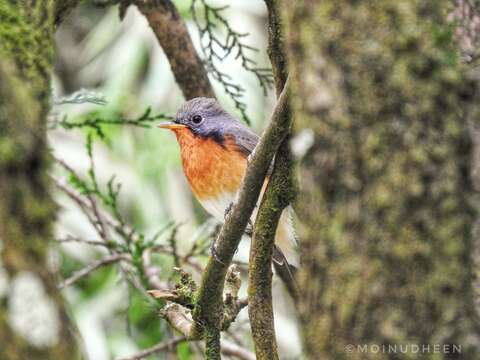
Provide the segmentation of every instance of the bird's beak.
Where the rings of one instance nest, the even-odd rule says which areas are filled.
[[[174,130],[177,129],[181,129],[186,128],[186,126],[182,124],[174,122],[163,122],[158,125],[159,128],[166,129]]]

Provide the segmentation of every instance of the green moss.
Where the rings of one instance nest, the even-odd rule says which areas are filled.
[[[462,357],[476,358],[479,354],[464,341],[474,330],[470,259],[473,211],[468,201],[471,191],[468,176],[470,149],[465,110],[473,100],[473,87],[466,77],[451,36],[452,30],[446,19],[448,1],[391,1],[378,2],[347,1],[340,6],[336,1],[324,1],[313,4],[285,5],[289,59],[292,68],[293,104],[298,129],[309,128],[315,133],[314,143],[301,164],[302,192],[298,202],[298,214],[303,224],[300,234],[303,241],[304,265],[300,281],[306,299],[318,299],[318,302],[304,302],[301,308],[307,348],[311,356],[340,359],[347,358],[346,344],[455,343],[464,344]],[[407,358],[434,358],[433,354],[408,354]],[[360,358],[362,354],[352,354],[351,359]],[[387,358],[389,354],[379,354],[377,358]]]
[[[19,335],[9,325],[6,302],[0,303],[0,344],[2,344],[2,359],[10,360],[23,359],[80,359],[81,355],[72,332],[61,297],[56,288],[53,275],[49,273],[47,262],[48,243],[53,237],[52,223],[55,218],[55,205],[49,194],[50,183],[47,174],[50,162],[46,139],[46,117],[49,110],[50,78],[51,74],[53,49],[53,0],[41,0],[32,2],[0,1],[0,97],[0,237],[2,241],[1,262],[11,277],[22,270],[37,274],[41,278],[47,294],[56,304],[60,312],[60,329],[61,337],[57,343],[43,348],[37,348]]]
[[[0,54],[6,55],[13,58],[22,77],[28,85],[34,92],[36,96],[40,96],[42,101],[46,101],[50,92],[49,83],[49,77],[53,56],[53,47],[51,43],[53,32],[52,20],[53,14],[53,1],[44,0],[25,7],[19,6],[12,1],[3,1],[0,5],[0,17],[2,20],[0,24]]]

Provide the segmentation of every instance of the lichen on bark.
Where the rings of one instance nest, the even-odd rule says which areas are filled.
[[[468,173],[470,146],[465,114],[466,105],[472,101],[473,86],[466,76],[452,38],[452,24],[447,23],[448,1],[425,1],[339,2],[327,0],[320,2],[283,2],[288,57],[292,78],[293,110],[298,129],[310,129],[314,134],[314,141],[300,165],[301,190],[296,209],[301,220],[300,235],[304,257],[299,280],[301,289],[300,308],[307,354],[312,358],[356,359],[366,355],[358,352],[346,353],[347,344],[462,344],[462,358],[478,358],[478,321],[473,311],[471,252],[471,233],[474,215],[469,198],[472,193]],[[435,358],[439,354],[409,353],[406,358]],[[374,358],[388,358],[392,354],[378,353]]]

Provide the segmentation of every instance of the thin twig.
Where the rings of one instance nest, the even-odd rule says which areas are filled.
[[[175,347],[179,344],[187,340],[185,337],[179,337],[171,339],[162,342],[154,346],[140,352],[134,355],[129,357],[119,358],[116,360],[140,360],[159,352],[168,349]]]
[[[140,360],[159,352],[174,348],[181,343],[187,341],[192,341],[183,336],[167,340],[162,342],[156,345],[142,351],[132,356],[128,357],[119,358],[116,360]],[[221,344],[222,348],[222,353],[226,356],[230,356],[235,357],[242,360],[255,360],[254,354],[238,345],[228,341],[223,340]]]
[[[254,360],[256,359],[254,354],[242,347],[232,342],[226,340],[222,340],[221,343],[221,351],[223,355],[227,356],[231,356],[244,360]]]
[[[81,243],[94,246],[108,247],[110,246],[106,243],[102,241],[94,240],[90,240],[78,238],[70,235],[66,236],[68,237],[56,239],[57,242],[62,243],[67,243],[74,242]]]
[[[220,70],[216,63],[218,61],[222,61],[231,55],[235,60],[239,60],[243,68],[254,75],[257,79],[265,95],[272,86],[273,82],[271,69],[256,66],[256,61],[252,58],[251,53],[258,52],[258,49],[246,44],[243,39],[248,36],[248,33],[241,33],[234,30],[230,25],[223,13],[229,6],[217,7],[210,5],[204,0],[193,0],[190,9],[194,21],[198,28],[200,40],[200,45],[204,54],[206,63],[207,69],[214,79],[222,85],[225,91],[233,101],[235,106],[240,112],[244,120],[248,123],[250,122],[246,112],[247,106],[243,99],[245,89],[241,86],[233,81],[230,75]],[[221,27],[227,33],[222,40],[216,33]],[[200,3],[202,11],[198,11],[196,3]]]
[[[92,272],[103,266],[105,266],[116,262],[123,261],[130,261],[131,259],[129,255],[125,254],[114,254],[96,261],[88,265],[80,270],[76,272],[70,277],[58,285],[58,289],[63,289],[73,284],[82,278],[88,275]]]

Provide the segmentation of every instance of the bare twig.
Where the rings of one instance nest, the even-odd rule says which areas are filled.
[[[160,343],[154,346],[140,352],[130,357],[126,357],[117,359],[118,360],[140,360],[145,358],[151,355],[167,349],[173,348],[177,346],[179,344],[187,340],[186,339],[185,337],[177,337]]]
[[[256,359],[254,354],[242,347],[236,344],[226,340],[222,340],[221,343],[221,350],[223,355],[227,356],[231,356],[244,360],[254,360]]]
[[[245,89],[234,81],[230,75],[220,70],[215,61],[222,61],[228,57],[231,56],[240,61],[243,68],[254,75],[257,79],[265,95],[271,87],[273,83],[272,73],[270,68],[264,68],[256,66],[256,62],[251,55],[254,52],[258,52],[258,49],[246,44],[243,39],[249,34],[236,32],[230,25],[223,13],[229,6],[217,7],[210,5],[204,0],[193,0],[191,4],[191,13],[199,31],[200,39],[200,44],[205,57],[208,72],[212,75],[212,77],[222,85],[225,91],[233,101],[235,106],[240,112],[244,120],[249,124],[249,119],[246,113],[247,104],[242,99]],[[219,38],[217,31],[221,27],[226,33],[223,39]],[[200,9],[197,9],[197,3],[200,3]]]
[[[191,341],[183,336],[164,341],[158,344],[129,357],[119,358],[116,360],[140,360],[145,358],[156,353],[167,350],[167,349],[174,348],[181,343],[187,341]],[[228,341],[222,341],[221,345],[222,349],[222,353],[226,356],[230,356],[235,357],[242,360],[255,360],[255,355],[238,345]]]
[[[94,246],[108,247],[110,246],[106,243],[102,241],[94,240],[90,240],[78,238],[70,235],[66,236],[68,237],[58,239],[56,240],[60,243],[67,243],[74,242],[81,243]]]
[[[129,261],[132,259],[126,254],[114,254],[98,260],[92,263],[87,266],[76,272],[70,277],[58,285],[58,289],[63,289],[75,283],[75,282],[88,275],[92,272],[103,266],[104,266],[121,261]]]
[[[180,262],[180,258],[178,254],[176,237],[178,229],[179,226],[175,226],[171,234],[168,239],[172,253],[173,261],[174,259],[174,264],[177,268],[181,266]]]
[[[284,51],[284,44],[282,32],[282,26],[280,22],[281,17],[277,8],[278,2],[274,0],[265,0],[268,16],[268,49],[267,51],[272,65],[273,79],[277,97],[279,96],[284,87],[288,76],[287,69],[287,60]]]
[[[222,322],[222,330],[225,331],[228,329],[231,324],[236,318],[241,310],[248,305],[248,299],[239,300],[238,293],[241,287],[241,277],[236,265],[231,265],[228,270],[226,277],[225,284],[226,289],[225,293],[224,308],[224,314]]]
[[[50,176],[54,183],[56,187],[60,190],[72,200],[74,201],[82,212],[87,218],[97,232],[99,231],[98,226],[98,222],[94,218],[90,211],[90,206],[88,202],[75,190],[69,187],[66,183],[67,182],[53,176]]]

